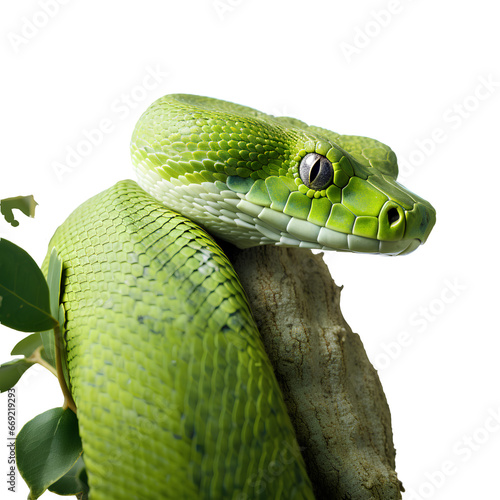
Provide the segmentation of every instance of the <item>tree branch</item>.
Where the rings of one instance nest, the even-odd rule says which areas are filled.
[[[367,357],[359,336],[352,332],[342,316],[339,305],[341,289],[335,285],[321,256],[312,254],[311,250],[264,246],[243,250],[225,247],[249,298],[254,315],[283,393],[315,490],[317,499],[387,500],[400,499],[402,486],[395,472],[395,453],[392,436],[390,411],[377,374]]]

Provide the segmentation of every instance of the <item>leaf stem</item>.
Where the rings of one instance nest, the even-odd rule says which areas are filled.
[[[55,368],[44,359],[43,358],[41,354],[41,350],[43,349],[43,345],[40,345],[28,358],[27,356],[26,361],[39,364],[48,370],[55,376],[57,377],[57,372]]]
[[[59,324],[57,324],[54,329],[55,337],[55,354],[57,377],[59,381],[60,386],[64,396],[63,410],[69,407],[76,415],[77,411],[76,405],[67,385],[65,379],[62,367],[61,357],[62,353],[60,348],[62,344],[61,332]]]

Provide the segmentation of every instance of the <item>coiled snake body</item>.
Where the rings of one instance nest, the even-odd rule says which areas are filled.
[[[172,94],[156,101],[144,114],[135,128],[131,148],[140,184],[124,180],[80,206],[55,233],[48,250],[55,246],[64,263],[62,302],[66,310],[66,346],[72,393],[75,401],[92,499],[226,498],[237,499],[314,498],[284,402],[240,284],[227,257],[205,230],[242,248],[263,244],[272,244],[362,252],[396,254],[409,253],[425,241],[436,219],[432,206],[397,183],[397,160],[389,147],[371,139],[341,135],[288,118],[275,118],[243,106],[203,97]]]

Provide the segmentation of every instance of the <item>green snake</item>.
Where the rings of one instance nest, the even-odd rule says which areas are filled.
[[[65,339],[71,390],[77,409],[91,499],[304,499],[315,498],[284,402],[239,280],[226,255],[208,233],[242,248],[265,244],[396,255],[411,252],[427,239],[436,218],[431,205],[396,182],[398,170],[394,151],[378,141],[362,137],[341,135],[286,117],[275,117],[230,102],[189,95],[169,95],[154,102],[139,120],[132,137],[131,151],[139,182],[122,181],[79,206],[59,228],[50,242],[49,251],[55,246],[64,264],[62,301],[66,311]]]

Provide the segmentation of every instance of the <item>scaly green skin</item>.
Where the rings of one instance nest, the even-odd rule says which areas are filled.
[[[156,198],[205,227],[209,232],[242,248],[269,243],[281,245],[375,253],[398,254],[411,252],[426,240],[435,222],[435,211],[431,205],[396,182],[398,171],[396,156],[389,147],[375,140],[362,137],[344,136],[289,118],[276,118],[246,107],[208,98],[185,95],[170,95],[156,101],[143,115],[134,131],[131,147],[133,160],[138,172],[139,184]],[[334,166],[333,182],[324,189],[316,191],[307,187],[299,177],[299,164],[306,154],[312,152],[325,156]],[[388,215],[392,209],[400,218],[392,224]]]
[[[162,206],[131,181],[123,181],[80,206],[58,230],[50,245],[56,247],[65,265],[63,302],[66,310],[68,364],[79,423],[92,500],[225,498],[244,499],[263,498],[314,499],[304,465],[282,397],[237,276],[224,254],[208,235],[192,222]]]
[[[343,136],[288,118],[274,118],[246,107],[195,96],[168,96],[152,104],[138,123],[132,141],[132,153],[141,185],[160,201],[153,199],[132,181],[123,181],[80,206],[57,231],[48,248],[55,246],[64,263],[63,300],[66,311],[66,342],[72,393],[75,399],[92,500],[205,498],[222,499],[308,499],[314,496],[284,403],[237,276],[224,254],[207,233],[194,222],[166,208],[160,202],[203,225],[209,232],[243,247],[267,243],[395,254],[410,252],[426,239],[436,218],[432,206],[396,183],[397,168],[394,153],[386,146],[371,139]],[[318,192],[307,188],[297,175],[301,158],[313,150],[327,157],[335,167],[331,185]],[[393,207],[401,217],[391,225],[386,214]]]

